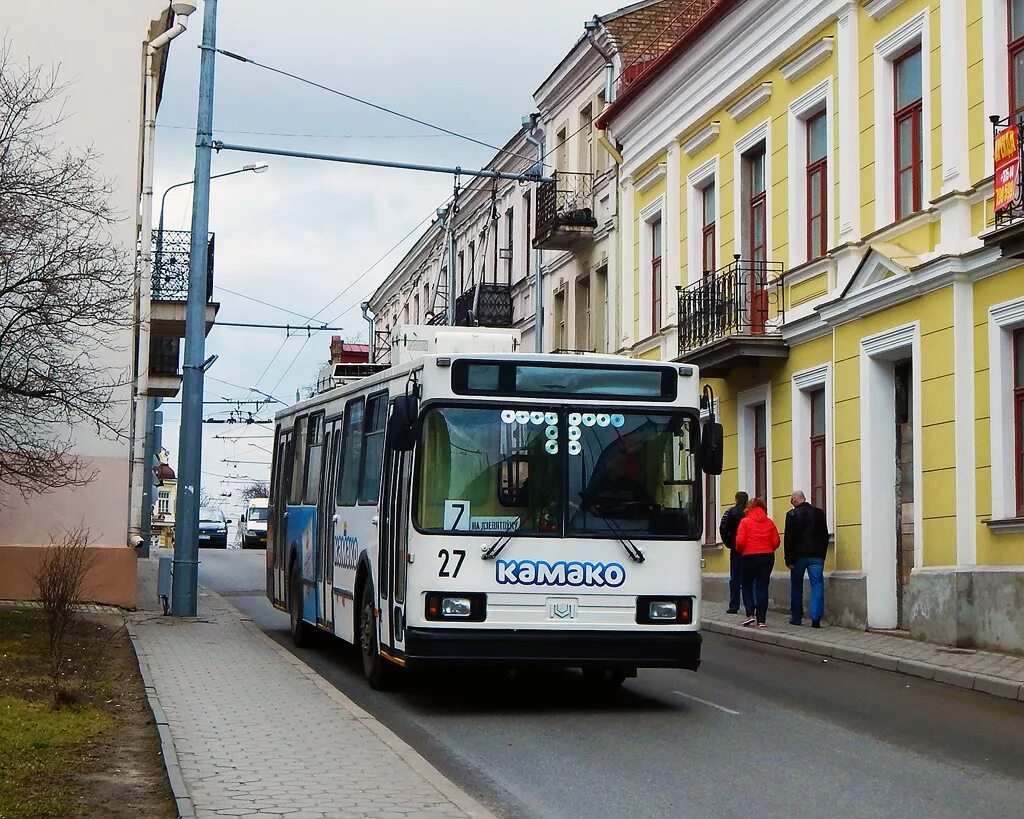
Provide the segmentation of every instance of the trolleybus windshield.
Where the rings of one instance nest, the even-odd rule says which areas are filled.
[[[696,539],[700,533],[700,484],[695,452],[699,438],[697,417],[681,411],[639,411],[628,408],[579,412],[561,407],[476,405],[429,408],[424,415],[416,491],[416,525],[421,531],[443,533],[514,533],[518,535],[573,537],[615,537],[616,530],[634,538]]]

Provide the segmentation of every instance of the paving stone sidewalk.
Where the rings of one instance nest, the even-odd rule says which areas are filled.
[[[328,819],[332,817],[488,817],[492,814],[444,777],[408,745],[320,677],[311,668],[270,639],[219,595],[201,594],[199,619],[185,620],[142,611],[131,618],[130,630],[161,736],[168,771],[181,817],[287,817],[291,819]]]
[[[952,648],[914,640],[904,636],[884,632],[856,630],[825,625],[820,629],[811,629],[809,625],[792,626],[784,613],[769,611],[767,629],[742,627],[743,617],[726,613],[726,604],[702,601],[702,627],[706,630],[884,669],[1024,702],[1024,657],[987,651]]]

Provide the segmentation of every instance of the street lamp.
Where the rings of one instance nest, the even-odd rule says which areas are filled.
[[[169,192],[174,189],[194,184],[194,178],[170,186],[164,192],[161,198],[157,235],[157,244],[155,256],[158,268],[161,258],[163,241],[164,217],[164,212],[166,197]],[[269,169],[269,164],[265,162],[260,162],[246,165],[241,168],[222,173],[211,175],[210,180],[247,172],[262,173]]]

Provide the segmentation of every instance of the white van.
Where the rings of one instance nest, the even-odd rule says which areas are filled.
[[[265,548],[267,543],[268,498],[254,498],[249,500],[246,508],[239,522],[239,530],[238,539],[242,548]]]

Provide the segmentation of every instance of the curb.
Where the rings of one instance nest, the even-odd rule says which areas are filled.
[[[772,645],[901,674],[929,680],[963,689],[981,692],[1005,699],[1024,702],[1024,684],[1013,680],[964,671],[921,661],[818,641],[789,634],[755,630],[704,618],[701,623],[701,628],[709,632],[722,634],[753,642]]]
[[[203,594],[216,598],[225,605],[231,616],[237,618],[244,628],[271,647],[283,660],[294,667],[319,689],[326,693],[330,699],[350,713],[358,722],[370,731],[453,804],[472,819],[495,819],[494,814],[454,784],[413,748],[365,710],[361,708],[321,676],[309,665],[268,636],[249,618],[238,612],[228,601],[212,590],[203,587]],[[183,815],[180,819],[189,819]]]
[[[133,623],[129,620],[126,627],[134,649],[148,702],[158,731],[163,759],[173,797],[176,804],[178,819],[195,819],[196,815],[194,805],[183,776],[179,763],[171,731],[157,694],[144,654],[141,649]]]

